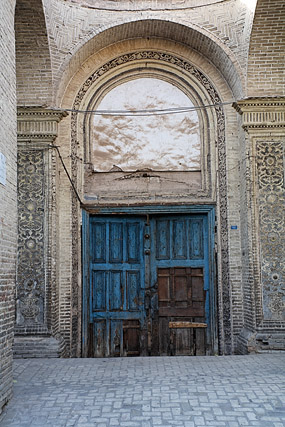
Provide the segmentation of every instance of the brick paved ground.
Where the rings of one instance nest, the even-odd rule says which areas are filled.
[[[196,426],[258,426],[281,427],[285,426],[285,355],[280,353],[259,355],[222,357],[172,357],[97,359],[38,359],[16,360],[14,364],[15,378],[13,399],[5,410],[0,423],[1,427],[54,426],[106,427],[111,426],[183,426],[187,427]]]

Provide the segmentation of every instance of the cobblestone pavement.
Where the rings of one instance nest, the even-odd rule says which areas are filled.
[[[216,357],[171,357],[100,359],[30,359],[16,360],[14,364],[14,397],[2,414],[0,423],[1,427],[52,426],[108,427],[113,426],[183,426],[187,427],[196,426],[258,426],[281,427],[285,426],[285,355],[280,353],[259,355]]]

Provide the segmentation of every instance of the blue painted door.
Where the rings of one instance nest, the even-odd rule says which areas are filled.
[[[207,214],[193,215],[184,215],[120,216],[91,216],[89,223],[89,271],[88,319],[89,325],[87,335],[88,356],[95,357],[149,355],[204,355],[211,342],[210,317],[210,291],[209,226]]]
[[[105,218],[91,217],[90,222],[90,313],[91,329],[89,338],[91,343],[91,356],[96,357],[139,355],[142,337],[141,332],[144,322],[144,272],[143,249],[143,220],[139,218]]]

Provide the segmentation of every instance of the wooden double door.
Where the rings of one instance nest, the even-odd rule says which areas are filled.
[[[88,312],[84,313],[85,341],[86,355],[90,357],[105,357],[151,355],[204,355],[209,347],[209,279],[209,227],[207,215],[199,215],[107,216],[90,216],[86,248],[88,254],[85,258],[88,288],[85,297],[84,307]]]

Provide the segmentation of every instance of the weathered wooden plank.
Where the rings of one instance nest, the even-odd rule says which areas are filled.
[[[207,328],[207,324],[205,323],[199,323],[183,321],[173,321],[169,322],[169,328],[179,329],[182,328]]]
[[[205,355],[205,329],[203,328],[196,328],[194,329],[195,333],[195,354],[198,356]]]
[[[204,317],[204,307],[159,307],[159,316],[166,317]]]

